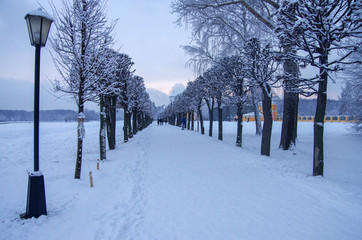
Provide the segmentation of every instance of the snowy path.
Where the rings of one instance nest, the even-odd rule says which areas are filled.
[[[280,151],[272,146],[272,157],[261,157],[257,150],[260,138],[254,136],[252,125],[245,125],[245,148],[238,148],[233,145],[234,136],[226,127],[225,142],[190,131],[183,131],[176,127],[151,125],[124,144],[119,135],[117,150],[107,151],[107,161],[103,162],[99,171],[95,170],[98,154],[97,143],[98,122],[86,124],[87,134],[81,180],[72,179],[74,163],[74,124],[54,123],[44,124],[41,128],[41,168],[45,175],[48,215],[24,221],[17,218],[25,206],[27,178],[24,174],[24,167],[31,168],[31,133],[31,125],[0,126],[0,133],[13,138],[0,138],[0,152],[9,151],[5,158],[0,159],[0,199],[2,204],[0,214],[0,239],[47,239],[161,239],[192,239],[251,239],[294,239],[308,240],[319,239],[362,239],[362,185],[345,183],[309,175],[305,165],[309,166],[306,151],[310,133],[306,129],[299,136],[299,148],[295,153]],[[351,147],[356,149],[362,137],[345,135],[335,130]],[[89,188],[88,171],[93,171],[95,188]],[[329,144],[335,148],[341,140],[332,138]],[[352,178],[360,182],[362,178],[357,170]],[[350,156],[359,156],[361,150],[357,150]],[[118,123],[119,133],[122,125]],[[339,172],[335,168],[331,173]],[[18,152],[22,154],[19,160]],[[332,161],[329,167],[333,169]]]
[[[317,179],[307,176],[291,176],[287,174],[279,174],[273,170],[264,169],[265,165],[257,166],[254,161],[255,155],[249,155],[236,148],[210,138],[207,144],[200,145],[207,137],[188,131],[182,131],[178,128],[167,126],[158,127],[154,126],[147,130],[152,140],[149,156],[149,172],[153,174],[148,176],[147,187],[148,197],[142,234],[134,239],[338,239],[338,235],[345,239],[358,239],[361,235],[342,230],[339,226],[346,221],[352,220],[349,227],[360,232],[360,222],[354,222],[356,206],[361,214],[361,206],[356,202],[350,202],[336,190],[333,185],[323,184],[323,179]],[[264,162],[269,159],[260,157]],[[331,218],[327,216],[339,216]]]

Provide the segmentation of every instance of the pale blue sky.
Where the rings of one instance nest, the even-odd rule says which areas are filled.
[[[143,77],[147,88],[153,88],[168,94],[175,84],[182,83],[186,85],[188,81],[194,80],[194,73],[185,66],[187,58],[180,46],[189,44],[189,34],[182,28],[177,27],[174,23],[176,17],[170,13],[171,0],[159,0],[155,1],[143,0],[108,0],[107,9],[107,16],[110,20],[119,19],[114,31],[116,42],[114,48],[129,55],[135,63],[136,74]],[[24,17],[26,13],[39,7],[38,1],[50,13],[50,8],[47,0],[0,0],[0,109],[7,109],[32,110],[34,67],[34,48],[30,44]],[[49,52],[52,48],[48,44],[41,52],[41,109],[64,108],[76,108],[71,98],[68,102],[61,100],[67,97],[62,95],[62,99],[54,100],[49,81],[58,76]],[[59,0],[54,0],[54,4],[60,4]]]
[[[186,85],[188,81],[194,80],[195,76],[191,70],[184,66],[188,58],[179,46],[190,44],[190,34],[182,27],[177,27],[174,23],[176,16],[170,13],[171,0],[108,0],[107,9],[107,15],[110,20],[119,19],[114,31],[116,43],[114,47],[129,55],[135,63],[136,74],[143,77],[147,88],[153,88],[168,94],[175,85],[181,83]],[[24,17],[27,12],[37,9],[40,3],[50,13],[50,8],[47,0],[0,0],[0,109],[32,110],[33,106],[34,53],[35,49],[30,44]],[[65,95],[57,94],[58,98],[53,97],[50,81],[58,76],[49,52],[52,48],[48,45],[42,49],[41,62],[41,109],[57,109],[61,108],[72,109],[76,108],[74,101]],[[336,98],[340,91],[340,87],[329,83],[328,97]],[[54,3],[59,4],[61,0],[54,0]],[[89,107],[95,109],[95,105]],[[160,102],[156,105],[164,104]]]

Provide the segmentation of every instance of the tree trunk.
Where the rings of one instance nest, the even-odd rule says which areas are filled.
[[[320,79],[318,92],[317,99],[317,103],[314,124],[314,134],[313,165],[313,175],[316,176],[320,175],[323,176],[324,172],[324,144],[323,140],[324,130],[324,120],[327,101],[327,85],[328,75],[324,68],[320,68]],[[320,56],[320,63],[322,66],[328,63],[328,58],[327,54]]]
[[[111,150],[115,149],[116,145],[116,107],[117,97],[106,97],[107,101],[107,107],[106,111],[107,115],[107,133],[109,149]]]
[[[100,153],[100,160],[102,161],[106,160],[106,134],[107,136],[106,129],[106,114],[104,104],[104,97],[102,96],[100,96],[100,128],[99,135]]]
[[[262,131],[261,125],[260,114],[258,107],[258,103],[256,98],[255,95],[256,94],[255,91],[254,87],[251,87],[251,94],[253,107],[255,119],[256,129],[256,135],[261,135]]]
[[[145,124],[144,121],[144,115],[142,111],[139,111],[138,116],[138,131],[142,131],[142,128],[143,130]]]
[[[194,128],[194,113],[195,112],[191,111],[191,129],[193,132]]]
[[[296,136],[296,132],[298,113],[298,97],[299,97],[297,93],[288,93],[284,90],[284,97],[283,118],[281,135],[281,139],[280,143],[279,148],[282,148],[284,150],[288,150],[293,145],[295,145]]]
[[[140,111],[138,115],[138,120],[139,118],[138,123],[138,127],[139,125],[138,130],[138,131],[142,131],[142,130],[144,127],[144,115],[142,111]]]
[[[181,127],[182,122],[181,124],[182,117],[182,114],[181,113],[177,113],[177,126],[180,127]]]
[[[218,101],[218,140],[223,140],[223,121],[222,123],[223,119],[221,118],[223,118],[222,114],[223,112],[223,108],[221,106],[221,101]]]
[[[272,104],[271,97],[268,93],[270,93],[271,89],[269,85],[265,85],[267,89],[263,88],[263,98],[262,102],[264,121],[262,134],[261,155],[270,156],[271,135],[272,129],[272,121],[273,123],[271,107]]]
[[[207,104],[209,112],[209,136],[212,137],[213,129],[213,117],[214,103],[214,99],[212,99],[211,101],[211,105],[210,102],[207,100],[205,100]]]
[[[84,122],[85,116],[83,112],[84,111],[83,106],[84,106],[82,101],[80,101],[81,104],[79,105],[78,110],[78,118],[77,137],[77,154],[76,163],[74,179],[80,179],[81,175],[82,154],[83,142],[83,138],[85,137],[85,133]],[[82,95],[78,94],[80,95],[79,99],[83,98],[82,97]]]
[[[198,111],[199,113],[200,126],[201,130],[201,134],[205,135],[203,134],[205,134],[204,124],[203,120],[201,107],[200,106]]]
[[[78,117],[77,140],[77,154],[75,171],[74,178],[76,179],[80,179],[81,175],[82,154],[83,144],[83,138],[85,137],[84,118],[85,118],[84,111],[84,89],[85,79],[83,75],[84,72],[86,68],[85,65],[85,59],[84,59],[86,48],[86,24],[82,21],[81,28],[81,67],[79,71],[79,77],[78,100]],[[86,12],[87,8],[87,3],[83,1],[83,11]]]
[[[298,136],[298,123],[299,107],[299,93],[298,96],[296,99],[297,103],[296,104],[296,110],[294,118],[294,124],[295,128],[294,132],[295,138],[296,140]]]
[[[127,131],[128,129],[128,137],[131,138],[133,137],[133,134],[131,122],[131,117],[132,113],[130,112],[127,113],[128,117],[127,122],[128,126]]]
[[[237,107],[237,131],[236,146],[241,147],[242,147],[242,135],[243,121],[242,104],[238,104]]]
[[[192,112],[188,111],[187,116],[187,130],[190,130],[191,122],[191,115],[190,117],[191,113]]]
[[[132,119],[133,121],[132,126],[133,124],[133,134],[134,136],[137,132],[137,110],[135,107],[133,110],[133,119]]]
[[[116,145],[116,122],[117,115],[116,117],[117,111],[117,102],[118,98],[117,96],[113,96],[112,99],[112,123],[111,128],[112,140],[114,144],[113,149],[115,149]]]
[[[296,63],[291,60],[286,60],[283,65],[285,78],[284,81],[285,86],[284,95],[283,118],[281,135],[281,139],[279,147],[285,150],[291,149],[289,148],[296,143],[297,131],[298,106],[299,101],[298,86],[298,67]],[[293,46],[284,46],[284,52],[287,53],[293,51]]]
[[[128,118],[129,118],[127,109],[129,108],[127,107],[123,107],[124,111],[124,123],[123,130],[124,138],[124,142],[128,142]]]

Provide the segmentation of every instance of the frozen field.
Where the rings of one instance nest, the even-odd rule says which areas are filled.
[[[312,164],[313,123],[299,123],[297,147],[290,151],[279,150],[281,123],[274,123],[273,128],[271,157],[260,157],[261,136],[255,136],[254,122],[244,123],[243,148],[235,147],[236,123],[224,122],[224,141],[217,141],[217,126],[215,122],[213,138],[190,131],[181,131],[178,127],[150,125],[125,144],[121,136],[123,122],[117,122],[117,149],[107,152],[107,159],[96,171],[96,161],[99,154],[98,140],[99,122],[87,122],[81,181],[73,179],[75,163],[76,141],[76,123],[40,123],[40,170],[44,173],[48,214],[37,219],[21,220],[18,215],[25,212],[27,189],[27,170],[33,171],[33,125],[29,123],[0,124],[0,239],[181,239],[251,239],[291,239],[296,240],[347,239],[362,240],[362,136],[349,133],[343,123],[326,123],[325,128],[325,177],[312,177]],[[88,171],[93,171],[94,187],[90,189]]]

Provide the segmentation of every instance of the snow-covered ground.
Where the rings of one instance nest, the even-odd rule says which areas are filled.
[[[29,123],[0,124],[0,239],[196,239],[276,239],[299,239],[303,240],[319,239],[362,239],[362,136],[349,133],[343,123],[326,123],[325,128],[325,177],[312,177],[312,153],[313,131],[312,123],[299,123],[297,147],[291,151],[278,150],[281,123],[274,123],[273,131],[271,157],[260,156],[260,136],[255,136],[254,122],[244,123],[243,148],[235,147],[236,123],[224,123],[224,141],[217,141],[216,136],[217,124],[212,138],[190,131],[183,131],[176,127],[152,125],[138,134],[125,145],[121,135],[123,122],[117,122],[117,149],[107,152],[107,161],[101,163],[100,170],[96,171],[96,161],[98,157],[98,140],[99,122],[87,122],[81,181],[73,179],[76,147],[76,123],[40,123],[40,170],[44,173],[48,214],[37,219],[21,220],[18,215],[25,211],[27,188],[27,170],[31,171],[33,167],[33,125]],[[93,171],[94,187],[90,189],[88,174]]]

